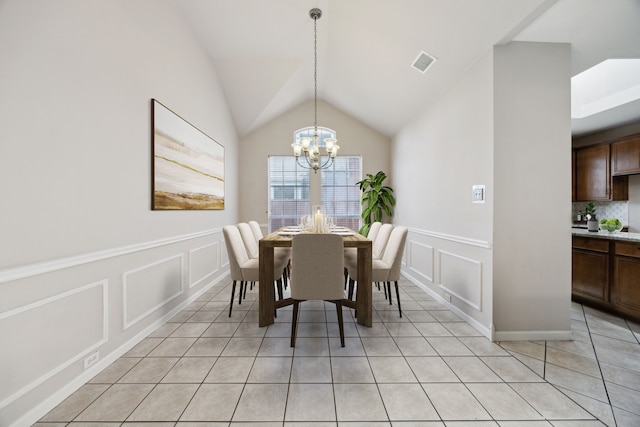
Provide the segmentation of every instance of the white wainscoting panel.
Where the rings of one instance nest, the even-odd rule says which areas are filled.
[[[434,268],[434,248],[428,245],[413,240],[408,242],[408,254],[409,258],[408,263],[408,267],[414,272],[433,284]]]
[[[124,329],[127,329],[151,313],[160,308],[183,293],[184,287],[183,281],[184,261],[183,253],[149,264],[123,274],[123,305]]]
[[[196,248],[189,251],[189,286],[190,288],[198,285],[214,274],[219,271],[219,242],[214,242],[207,245]]]
[[[220,256],[220,264],[221,268],[225,268],[229,267],[229,260],[225,242],[224,243],[224,239],[221,239],[220,242],[220,252],[219,250]]]
[[[0,314],[0,334],[1,339],[0,363],[0,405],[1,409],[75,362],[81,359],[108,340],[107,324],[108,303],[107,298],[108,280],[102,280],[7,311]]]
[[[455,296],[468,305],[479,311],[482,309],[482,264],[480,261],[464,257],[445,251],[439,250],[440,268],[440,288],[452,295]]]

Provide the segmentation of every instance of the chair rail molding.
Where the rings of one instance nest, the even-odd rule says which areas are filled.
[[[214,229],[146,242],[99,251],[89,253],[76,256],[62,258],[44,262],[31,264],[10,269],[0,270],[0,284],[31,277],[88,263],[129,254],[193,239],[221,233],[221,228]]]
[[[440,233],[432,231],[421,229],[413,228],[409,228],[410,232],[423,235],[454,242],[477,247],[485,249],[492,249],[492,245],[490,242],[481,240],[468,238],[444,233]]]

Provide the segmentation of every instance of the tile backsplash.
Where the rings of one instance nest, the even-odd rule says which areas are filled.
[[[596,217],[599,219],[608,218],[618,218],[626,227],[629,223],[628,218],[628,201],[600,202],[594,201],[596,212]],[[584,211],[587,202],[572,202],[572,221],[576,221],[578,213]]]

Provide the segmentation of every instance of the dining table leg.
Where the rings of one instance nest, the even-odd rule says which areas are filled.
[[[261,327],[270,325],[274,323],[274,288],[273,284],[274,278],[274,247],[266,244],[261,240],[259,243],[259,284],[258,288],[259,294],[259,326]]]
[[[358,271],[357,276],[359,278],[358,282],[356,304],[357,304],[356,315],[357,323],[368,327],[372,327],[372,250],[371,241],[366,245],[359,246],[357,250],[357,267]]]

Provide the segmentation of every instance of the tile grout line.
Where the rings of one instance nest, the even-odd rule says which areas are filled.
[[[214,322],[224,314],[224,310],[203,310],[204,305],[212,301],[217,295],[221,295],[229,287],[224,287],[216,293],[209,296],[209,301],[204,301],[202,306],[198,310],[192,311],[190,309],[191,314],[180,322],[176,322],[179,326],[164,337],[141,357],[137,357],[139,360],[120,375],[108,383],[104,384],[109,386],[95,397],[73,416],[71,422],[77,418],[77,417],[115,385],[125,376],[134,369],[146,358],[152,359],[157,357],[149,355],[179,329],[191,323],[208,323],[209,327],[205,328],[195,339],[195,341],[182,353],[168,370],[164,373],[160,379],[153,383],[148,383],[153,385],[137,405],[130,412],[123,421],[117,422],[120,424],[125,423],[131,416],[149,396],[161,384],[163,379],[182,361],[188,358],[186,355],[196,344],[203,336],[208,329],[210,327],[216,323],[230,323],[228,322]],[[388,310],[385,306],[385,314],[379,318],[380,322],[375,322],[383,327],[388,336],[397,348],[402,359],[408,366],[417,382],[420,386],[441,422],[444,422],[433,402],[424,388],[425,383],[420,382],[414,370],[407,360],[407,355],[403,352],[398,344],[398,338],[404,337],[406,332],[402,327],[397,328],[391,323],[405,323],[412,326],[417,329],[415,324],[412,319],[407,318],[407,322],[396,322],[387,315]],[[240,328],[243,328],[241,336],[252,332],[247,328],[242,326],[251,322],[246,320],[252,318],[256,300],[248,300],[247,303],[249,306],[248,310],[243,310],[243,315],[239,322],[231,322],[238,325],[233,332],[217,356],[215,361],[199,383],[192,383],[198,385],[193,394],[182,410],[176,422],[172,422],[174,426],[178,423],[193,400],[198,392],[205,383],[207,376],[211,373],[214,368],[216,363],[220,360],[222,354],[229,345],[231,341]],[[474,357],[480,360],[486,367],[500,378],[500,384],[505,384],[520,397],[539,414],[546,420],[550,420],[543,415],[526,399],[522,398],[517,391],[512,388],[511,383],[507,382],[498,375],[486,363],[474,350],[462,341],[461,337],[465,337],[466,335],[459,336],[454,332],[446,327],[443,322],[448,323],[447,321],[436,318],[434,324],[438,324],[447,330],[452,337],[453,337],[466,348],[471,351],[470,357]],[[322,307],[325,315],[324,325],[328,349],[329,364],[331,379],[331,383],[334,393],[333,400],[334,406],[333,410],[335,417],[335,423],[339,426],[337,402],[337,397],[335,391],[335,381],[333,369],[333,353],[331,345],[331,340],[329,326],[335,322],[329,322],[327,315],[327,308],[326,304]],[[246,388],[249,383],[249,377],[253,369],[256,365],[260,349],[265,342],[267,337],[268,327],[260,337],[260,342],[257,350],[253,357],[249,372],[243,386],[230,419],[226,424],[232,425],[233,419],[239,407],[240,399]],[[543,379],[545,383],[549,384],[562,393],[576,405],[584,410],[596,419],[598,419],[581,405],[577,404],[574,400],[562,392],[556,385],[551,383],[546,380],[548,359],[549,355],[549,350],[554,347],[547,341],[544,342],[543,369]],[[602,374],[602,367],[596,351],[592,333],[588,323],[585,317],[585,323],[587,326],[587,332],[598,366],[603,384],[607,393],[608,407],[610,408],[614,424],[616,421],[615,416],[604,377]],[[433,347],[431,347],[437,356],[452,370],[459,383],[463,384],[474,399],[484,409],[494,422],[497,422],[494,417],[484,406],[470,390],[467,384],[474,384],[474,382],[464,382],[456,371],[452,369],[450,365],[446,362],[440,352]],[[276,421],[279,425],[286,426],[286,417],[289,394],[292,385],[291,381],[293,373],[293,363],[295,359],[295,348],[291,354],[291,361],[287,391],[285,399],[284,412],[283,417],[281,421]],[[201,311],[219,311],[218,315],[211,321],[191,322],[187,321]],[[355,329],[359,342],[363,349],[364,355],[367,359],[367,363],[373,376],[373,371],[370,357],[365,348],[363,338],[374,338],[374,336],[367,337],[363,337],[356,324]],[[385,384],[378,382],[374,374],[373,378],[376,385],[376,388],[387,418],[386,422],[393,424],[390,418],[388,409],[380,389],[380,384]],[[412,297],[413,294],[403,293],[400,297],[404,296],[408,302],[415,302],[422,307],[425,312],[430,313],[429,310]],[[431,345],[427,337],[418,329],[419,334],[416,338],[422,338],[429,346]],[[631,329],[629,322],[625,321],[625,324],[632,333],[634,338],[638,343],[639,338]],[[510,357],[516,360],[519,360],[508,350],[506,357]],[[391,328],[402,335],[395,336],[391,333]],[[467,357],[462,355],[455,355],[449,357]],[[581,305],[580,307],[584,315],[584,307]],[[585,396],[590,399],[598,401],[600,400]],[[524,362],[520,361],[524,366],[528,367]],[[235,338],[249,338],[243,336]],[[158,356],[161,357],[173,357],[171,356]],[[607,405],[603,401],[602,405]],[[183,337],[174,337],[178,339]],[[559,351],[565,351],[560,348]],[[195,354],[194,357],[200,357]],[[499,421],[508,421],[502,419]],[[92,384],[88,382],[85,384]],[[564,368],[567,369],[574,371],[568,368]],[[581,356],[581,354],[576,355]]]
[[[585,306],[581,305],[585,318],[585,323],[587,328],[587,332],[593,348],[596,360],[601,377],[603,386],[608,400],[609,406],[614,423],[614,427],[617,426],[617,422],[615,412],[613,409],[613,405],[610,397],[608,388],[603,374],[598,355],[597,351],[594,344],[590,326],[587,317],[585,312],[584,314],[584,307]]]
[[[614,423],[614,426],[617,426],[617,421],[615,417],[615,412],[613,411],[613,407],[606,384],[605,380],[600,363],[597,351],[594,344],[592,335],[587,316],[587,313],[585,313],[584,307],[581,303],[581,310],[583,314],[591,346],[592,346],[596,360],[603,384],[613,419]]]

